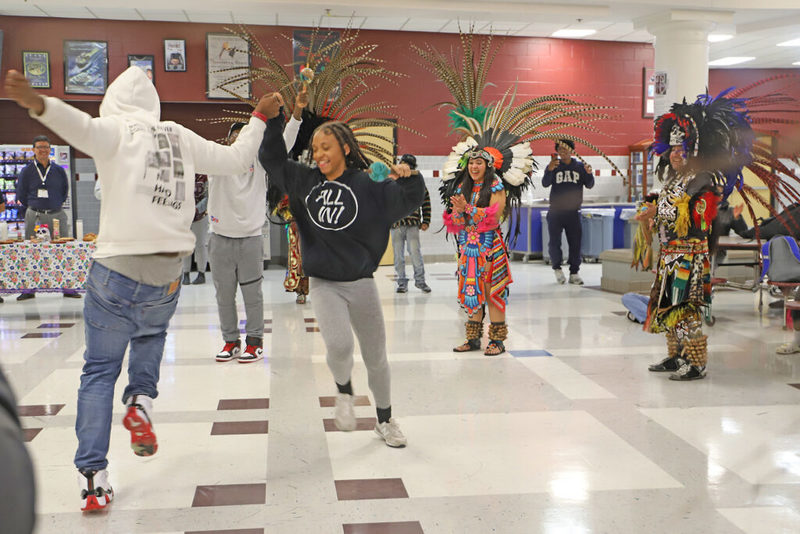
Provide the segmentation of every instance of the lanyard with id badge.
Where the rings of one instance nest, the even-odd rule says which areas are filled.
[[[49,164],[44,174],[44,176],[36,163],[35,167],[40,177],[42,184],[38,189],[37,194],[37,198],[44,199],[49,198],[49,194],[46,188],[46,180],[50,170],[53,164]]]

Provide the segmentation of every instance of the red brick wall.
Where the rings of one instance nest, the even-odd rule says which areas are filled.
[[[127,54],[153,54],[156,58],[156,84],[163,102],[163,118],[176,120],[212,139],[225,135],[224,125],[210,126],[192,119],[223,114],[222,109],[232,106],[205,99],[205,33],[224,31],[225,25],[184,23],[0,17],[0,26],[5,32],[2,68],[20,68],[22,50],[45,50],[50,52],[52,89],[42,92],[63,98],[63,41],[68,39],[103,40],[109,42],[109,75],[112,79],[127,67]],[[586,133],[588,139],[613,155],[627,154],[627,146],[651,135],[651,120],[641,118],[642,98],[642,68],[653,64],[654,50],[650,44],[508,37],[490,72],[490,81],[497,86],[485,89],[485,102],[497,98],[513,83],[518,82],[518,101],[535,96],[559,93],[578,94],[580,98],[616,107],[617,119],[599,124],[600,133]],[[458,35],[411,32],[361,31],[364,41],[378,43],[377,55],[387,61],[387,68],[410,75],[397,85],[382,82],[370,98],[396,104],[400,121],[425,134],[425,138],[399,130],[399,151],[428,155],[448,153],[456,138],[449,135],[445,112],[437,110],[436,104],[449,99],[448,91],[431,74],[419,65],[410,45],[429,43],[445,53],[458,44]],[[7,100],[0,103],[0,143],[25,141],[40,132],[42,128]],[[283,36],[291,36],[292,28],[253,26],[262,43],[271,47],[285,64],[291,63],[291,45]],[[187,73],[176,73],[163,71],[163,42],[165,38],[187,40]],[[96,114],[98,97],[67,95],[68,99],[95,101],[80,106]],[[551,151],[548,142],[534,145],[537,154]]]

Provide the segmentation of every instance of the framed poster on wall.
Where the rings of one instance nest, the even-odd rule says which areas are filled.
[[[165,71],[172,72],[186,72],[186,49],[185,40],[181,39],[164,39],[164,57]]]
[[[128,55],[128,67],[136,66],[142,69],[151,81],[155,84],[154,75],[155,68],[153,55]]]
[[[64,44],[64,65],[65,93],[72,94],[85,94],[104,95],[108,84],[108,46],[106,41],[78,41],[66,40]]]
[[[23,73],[33,88],[51,88],[50,77],[49,52],[44,51],[22,51],[23,65]]]
[[[249,42],[244,39],[230,33],[207,33],[206,38],[206,50],[207,94],[209,99],[237,99],[237,96],[248,100],[251,96],[251,84],[249,78],[239,82],[225,83],[229,78],[238,74],[244,74],[244,70],[250,66]]]

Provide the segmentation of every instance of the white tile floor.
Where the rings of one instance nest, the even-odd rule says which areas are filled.
[[[661,358],[666,344],[616,313],[623,310],[618,295],[599,291],[600,265],[585,265],[582,271],[587,287],[557,286],[547,265],[514,262],[512,294],[508,312],[510,353],[490,359],[480,353],[454,354],[449,350],[463,338],[463,321],[454,298],[454,283],[450,264],[426,265],[433,293],[394,294],[390,268],[381,268],[376,275],[382,299],[392,371],[394,412],[410,442],[406,450],[389,449],[371,432],[325,432],[322,419],[332,417],[333,408],[321,408],[317,397],[335,394],[320,334],[302,320],[314,317],[311,305],[299,306],[281,289],[282,271],[268,270],[264,282],[265,306],[273,333],[265,335],[266,360],[253,365],[216,364],[212,357],[221,346],[212,284],[185,287],[168,337],[155,416],[160,451],[146,460],[130,453],[127,433],[120,424],[122,406],[116,405],[109,468],[117,496],[108,513],[81,515],[73,466],[75,402],[83,347],[82,302],[48,294],[20,304],[10,297],[0,307],[0,362],[15,388],[20,405],[65,404],[57,415],[23,417],[24,427],[44,429],[28,444],[37,469],[39,533],[161,533],[247,529],[268,533],[341,533],[345,523],[416,522],[427,533],[720,533],[771,534],[800,532],[800,388],[800,355],[779,356],[774,349],[789,337],[776,313],[758,315],[753,293],[725,291],[715,295],[716,326],[707,329],[711,350],[708,378],[694,383],[677,383],[647,371],[647,364]],[[197,485],[266,484],[265,504],[192,507]],[[408,498],[338,500],[334,480],[401,479]],[[213,422],[270,421],[268,434],[210,435]],[[269,409],[216,410],[220,399],[269,398]],[[50,322],[76,322],[56,338],[20,339]],[[365,370],[357,357],[352,379],[357,394],[368,394]],[[374,418],[374,406],[357,406],[357,417]]]

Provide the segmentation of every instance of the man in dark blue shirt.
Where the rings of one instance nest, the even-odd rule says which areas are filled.
[[[46,224],[53,238],[54,220],[59,220],[59,233],[62,238],[69,235],[68,223],[66,215],[62,208],[69,191],[68,178],[63,168],[50,162],[50,143],[48,138],[42,135],[34,138],[33,145],[35,159],[21,171],[18,177],[16,192],[17,199],[25,209],[25,239],[30,239],[34,234],[34,229],[37,224]],[[33,290],[20,295],[16,300],[26,300],[35,297]],[[77,293],[70,291],[65,291],[65,296],[74,297],[80,297]]]
[[[595,184],[591,166],[585,165],[572,157],[575,143],[570,140],[563,139],[556,142],[556,151],[546,169],[542,181],[543,187],[552,187],[550,197],[550,207],[547,216],[549,239],[549,252],[556,279],[559,284],[564,284],[566,279],[561,269],[562,258],[561,239],[562,230],[566,233],[569,251],[568,260],[570,275],[569,284],[583,285],[583,281],[578,273],[581,261],[581,221],[579,212],[583,198],[583,188],[591,189]]]

